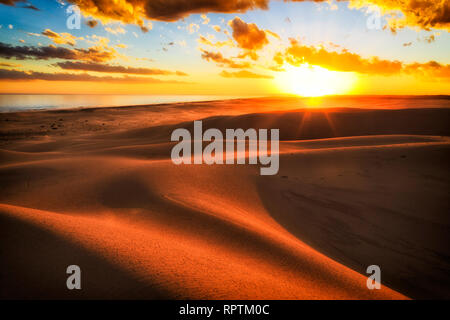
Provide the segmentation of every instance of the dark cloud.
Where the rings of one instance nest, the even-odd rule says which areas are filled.
[[[103,19],[108,19],[119,20],[126,23],[135,23],[141,26],[144,25],[143,20],[145,18],[164,21],[175,21],[183,18],[191,14],[198,13],[219,12],[223,13],[244,12],[248,10],[257,8],[264,9],[268,9],[268,0],[165,0],[124,0],[115,2],[108,0],[70,0],[70,2],[78,5],[84,13],[90,15]]]
[[[179,71],[171,71],[158,69],[142,68],[127,67],[118,65],[112,65],[104,64],[89,62],[77,62],[67,61],[54,64],[62,69],[69,70],[90,71],[108,73],[138,74],[141,75],[169,75],[186,76],[187,74],[183,72]]]
[[[16,2],[24,2],[21,0],[0,0],[0,3],[5,5],[14,6]]]
[[[167,81],[153,78],[141,77],[117,77],[105,76],[101,77],[97,76],[93,76],[86,73],[81,74],[61,73],[28,72],[12,70],[0,69],[0,80],[15,80],[17,81],[22,80],[29,81],[34,80],[57,81],[85,81],[108,82],[116,82],[125,83],[129,82],[140,83],[184,83],[186,82],[174,81]]]
[[[29,9],[37,11],[40,11],[40,9],[36,7],[27,1],[25,0],[0,0],[0,4],[2,4],[10,6],[15,6],[17,2],[18,3],[25,3],[25,5],[21,8]]]
[[[223,57],[222,53],[218,52],[212,52],[204,50],[202,50],[202,57],[204,60],[216,62],[218,64],[223,67],[227,67],[232,68],[241,69],[250,67],[250,64],[246,62],[236,62],[230,59],[226,58]]]
[[[40,11],[41,10],[33,5],[29,4],[27,5],[22,8],[34,10],[36,11]]]
[[[112,49],[106,49],[99,47],[93,47],[86,49],[70,49],[62,47],[57,47],[53,45],[43,47],[23,46],[14,46],[0,42],[0,57],[8,59],[13,58],[19,60],[31,59],[42,60],[46,60],[54,58],[70,60],[80,60],[98,62],[103,62],[115,58],[115,51]]]
[[[86,25],[90,27],[91,28],[93,28],[97,26],[98,25],[98,21],[96,20],[91,19],[86,21]]]

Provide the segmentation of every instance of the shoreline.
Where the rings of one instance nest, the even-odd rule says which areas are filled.
[[[400,99],[427,100],[431,99],[438,100],[449,101],[447,108],[450,108],[450,95],[332,95],[316,97],[305,97],[293,95],[275,95],[271,96],[263,96],[241,97],[206,100],[183,101],[175,102],[157,102],[153,103],[113,106],[82,106],[62,108],[46,108],[38,109],[20,110],[2,111],[0,106],[0,114],[4,114],[28,112],[36,112],[59,111],[63,112],[78,111],[82,111],[87,109],[122,108],[148,107],[157,106],[161,106],[178,105],[198,103],[230,102],[242,100],[247,101],[269,100],[282,101],[290,101],[295,100],[299,101],[318,100],[329,100],[370,99],[386,99],[391,100]],[[1,93],[0,95],[16,95],[47,96],[47,94],[25,94]],[[54,94],[54,96],[64,96],[77,95],[79,94]],[[89,94],[86,96],[110,96],[105,94]],[[119,96],[137,96],[135,95],[116,95]],[[391,107],[386,107],[386,109],[394,109]],[[398,109],[402,109],[402,107],[397,107]]]

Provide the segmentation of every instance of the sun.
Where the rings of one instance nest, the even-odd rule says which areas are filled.
[[[307,97],[314,97],[337,94],[347,94],[352,88],[356,80],[356,74],[349,72],[343,72],[331,71],[321,67],[305,63],[297,67],[291,66],[287,66],[284,71],[275,79],[281,92],[285,93],[294,94]]]

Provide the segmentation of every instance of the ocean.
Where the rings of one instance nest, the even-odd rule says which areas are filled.
[[[0,112],[30,111],[33,110],[45,110],[66,109],[84,107],[82,108],[97,107],[110,107],[140,105],[148,105],[166,103],[205,101],[211,101],[236,98],[231,96],[195,95],[104,95],[99,95],[95,94],[89,95],[79,95],[69,94],[65,95],[27,94],[0,94]]]

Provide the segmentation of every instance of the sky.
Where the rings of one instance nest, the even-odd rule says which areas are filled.
[[[351,0],[347,1],[267,0],[95,0],[76,0],[72,1],[52,0],[0,0],[0,93],[98,94],[178,94],[248,96],[291,94],[306,96],[319,96],[329,94],[450,94],[450,0]]]

